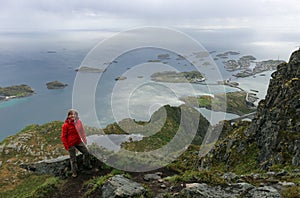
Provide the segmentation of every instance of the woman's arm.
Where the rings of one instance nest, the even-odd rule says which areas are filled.
[[[66,150],[69,150],[68,141],[68,128],[66,124],[63,124],[62,129],[61,139],[64,146]]]

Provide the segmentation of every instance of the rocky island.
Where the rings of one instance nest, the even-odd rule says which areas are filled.
[[[34,94],[34,90],[29,86],[24,84],[20,85],[16,85],[7,87],[0,87],[0,101],[3,100],[7,100],[15,98],[25,97],[30,96]]]
[[[86,66],[82,66],[74,70],[77,72],[81,72],[94,73],[101,73],[105,71],[105,69],[90,67]]]
[[[199,72],[197,71],[181,72],[169,71],[165,71],[163,72],[158,72],[151,75],[151,80],[158,82],[178,83],[197,83],[205,81],[205,77]]]
[[[57,81],[54,81],[46,83],[47,88],[50,89],[62,89],[66,87],[67,85],[67,84]]]
[[[258,61],[254,61],[257,59],[251,55],[246,55],[248,56],[243,56],[237,60],[231,59],[223,62],[227,71],[233,72],[235,71],[239,71],[238,73],[234,74],[233,75],[233,76],[238,77],[246,77],[254,75],[258,73],[265,72],[263,71],[275,70],[277,66],[278,65],[284,62],[283,60],[274,60]]]

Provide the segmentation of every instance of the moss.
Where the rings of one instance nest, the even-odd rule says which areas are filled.
[[[225,127],[226,130],[221,133],[227,134],[221,138],[214,146],[214,150],[204,160],[211,163],[211,169],[218,170],[224,172],[234,172],[238,174],[245,174],[253,172],[259,172],[259,168],[257,162],[257,158],[260,154],[260,151],[258,147],[256,142],[252,142],[248,138],[244,133],[250,123],[241,121],[242,122],[235,123],[235,125],[227,125],[225,121]]]

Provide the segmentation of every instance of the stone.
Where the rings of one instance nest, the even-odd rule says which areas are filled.
[[[296,186],[296,184],[292,182],[288,182],[284,181],[285,182],[278,182],[278,184],[284,187],[292,187]]]
[[[269,186],[263,186],[265,187],[261,187],[255,188],[249,191],[245,196],[245,198],[282,198],[282,197],[278,191],[274,188]]]
[[[224,179],[227,181],[233,181],[237,179],[238,179],[238,175],[234,174],[236,173],[229,172],[228,173],[224,173],[222,177]]]
[[[145,175],[144,176],[144,180],[147,181],[157,180],[161,179],[161,176],[160,176],[156,174],[147,174]]]
[[[146,193],[146,189],[140,184],[136,182],[130,180],[126,178],[122,175],[116,175],[110,178],[109,178],[107,182],[106,181],[102,187],[102,192],[101,197],[106,198],[111,198],[136,197],[141,197]]]
[[[161,184],[160,187],[162,188],[166,188],[168,187],[164,184]]]
[[[179,193],[183,197],[212,198],[216,197],[225,198],[237,198],[241,197],[254,198],[280,198],[282,197],[279,193],[275,188],[269,186],[265,186],[256,188],[256,187],[248,183],[235,183],[230,185],[224,186],[210,186],[204,183],[193,183],[189,184],[186,184],[186,188],[185,188]]]
[[[289,173],[285,170],[282,170],[282,171],[275,174],[275,176],[280,177],[285,176]]]

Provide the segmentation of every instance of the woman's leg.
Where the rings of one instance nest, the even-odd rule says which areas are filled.
[[[72,175],[72,177],[77,177],[78,165],[77,167],[76,152],[75,148],[74,146],[69,149],[70,160]]]
[[[77,145],[76,144],[76,148],[82,153],[84,158],[83,159],[83,165],[87,167],[88,168],[92,168],[90,161],[90,155],[86,146],[82,143],[81,143]]]

